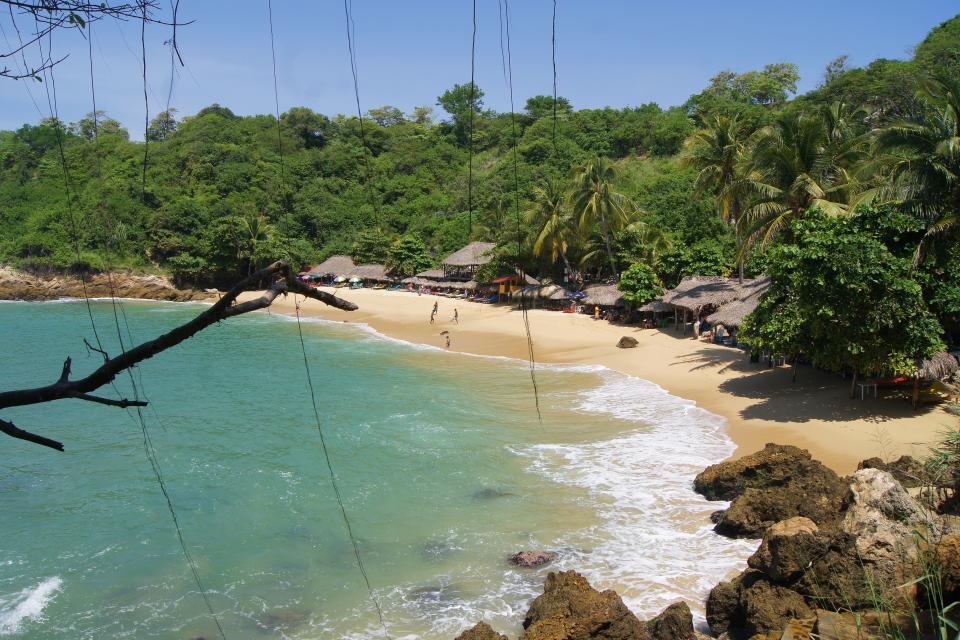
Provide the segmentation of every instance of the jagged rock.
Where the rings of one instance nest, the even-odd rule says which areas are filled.
[[[633,348],[637,347],[639,343],[637,339],[629,336],[623,336],[618,342],[616,346],[623,349],[628,348]]]
[[[540,551],[522,551],[512,555],[509,559],[510,563],[516,566],[527,568],[538,567],[549,563],[554,560],[557,556],[556,552]]]
[[[55,273],[38,275],[23,272],[0,266],[0,299],[35,300],[49,300],[66,297],[106,297],[110,296],[178,301],[184,301],[205,298],[209,295],[199,291],[181,290],[177,288],[167,279],[160,276],[122,272],[85,274],[83,279],[76,275]]]
[[[456,640],[508,640],[507,636],[496,633],[487,623],[481,622],[472,627],[464,631],[454,639]]]
[[[523,624],[525,630],[521,638],[527,640],[647,640],[646,628],[625,606],[618,594],[612,590],[600,592],[592,588],[584,577],[575,571],[557,572],[548,573],[544,588],[544,593],[535,599],[529,609]]]
[[[786,585],[799,578],[810,565],[813,560],[824,553],[827,541],[816,535],[819,530],[815,522],[803,517],[795,517],[773,524],[766,532],[759,548],[748,560],[748,564],[751,568],[764,572],[774,583]]]
[[[709,499],[732,500],[731,506],[718,519],[715,529],[719,533],[733,537],[761,537],[766,529],[775,523],[796,516],[807,517],[822,527],[836,525],[846,490],[844,483],[834,472],[811,458],[810,453],[797,447],[767,444],[763,450],[740,459],[712,465],[696,476],[694,488]]]
[[[858,557],[853,536],[842,532],[829,532],[820,531],[815,535],[825,548],[822,554],[815,556],[810,565],[798,580],[789,586],[812,602],[838,609],[866,609],[875,605],[874,597],[875,589],[868,582],[868,573]]]
[[[940,586],[944,602],[955,602],[960,601],[960,534],[952,533],[943,537],[936,546],[936,561],[939,570],[941,582]]]
[[[816,612],[816,623],[813,630],[814,635],[820,640],[885,640],[892,637],[914,637],[914,619],[907,613],[892,611],[835,612],[818,608]]]
[[[681,601],[670,605],[656,617],[646,623],[646,628],[652,640],[692,640],[695,636],[692,615],[688,605]]]
[[[904,455],[895,461],[887,463],[878,457],[869,458],[860,462],[857,470],[872,468],[888,472],[906,489],[924,486],[924,479],[927,475],[921,462],[908,455]]]
[[[707,601],[707,621],[714,634],[728,633],[734,639],[749,638],[758,634],[779,633],[791,618],[801,619],[813,617],[813,611],[806,603],[802,595],[794,591],[772,583],[762,572],[748,570],[734,581],[720,584],[711,591]]]

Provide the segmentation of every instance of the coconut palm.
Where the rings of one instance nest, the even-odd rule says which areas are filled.
[[[239,223],[240,241],[242,245],[239,252],[240,256],[247,258],[248,262],[248,275],[253,272],[253,269],[259,244],[263,241],[267,240],[272,232],[272,226],[264,214],[261,213],[255,216],[251,215],[240,218]]]
[[[911,121],[892,124],[879,130],[876,137],[878,150],[886,154],[889,161],[889,186],[887,191],[909,211],[927,222],[927,231],[915,253],[915,264],[921,260],[929,244],[940,236],[956,233],[960,228],[960,122],[960,78],[940,76],[925,81],[920,97],[930,108],[926,113],[918,115]]]
[[[535,230],[539,229],[533,244],[533,255],[538,256],[547,255],[554,263],[561,259],[568,274],[574,275],[574,271],[569,261],[569,253],[573,245],[577,244],[578,229],[568,203],[566,194],[560,182],[556,180],[548,180],[541,186],[535,187],[533,191],[534,206],[527,213],[527,223],[533,225]]]
[[[611,237],[612,232],[624,228],[638,212],[635,205],[624,195],[616,191],[614,185],[617,178],[616,168],[607,159],[599,157],[573,169],[571,175],[573,182],[573,189],[570,197],[574,212],[581,230],[585,235],[598,226],[600,231],[613,276],[617,278],[618,272],[612,246]]]
[[[712,194],[715,198],[718,215],[725,221],[737,227],[738,268],[741,284],[743,277],[743,256],[740,248],[742,244],[738,224],[742,207],[742,194],[735,186],[740,184],[749,135],[748,128],[739,120],[739,113],[732,116],[717,115],[704,122],[704,126],[686,140],[682,161],[683,165],[695,168],[698,172],[695,183],[697,195]]]
[[[776,123],[759,130],[752,138],[750,155],[744,165],[743,176],[728,188],[744,198],[745,207],[738,223],[744,243],[741,254],[751,245],[758,242],[765,246],[810,209],[816,208],[830,215],[843,214],[852,209],[865,185],[858,177],[857,171],[866,155],[867,139],[846,115],[842,126],[823,113],[801,114],[783,115]],[[846,110],[842,107],[833,107],[845,114]]]

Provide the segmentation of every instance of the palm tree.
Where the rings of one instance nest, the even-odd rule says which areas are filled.
[[[248,259],[248,275],[252,273],[258,247],[261,241],[267,240],[272,232],[272,226],[264,214],[261,213],[255,216],[251,215],[240,219],[240,227],[241,241],[244,245],[240,253],[244,257]]]
[[[927,248],[937,237],[960,229],[960,119],[960,78],[939,76],[925,82],[920,94],[921,99],[930,107],[929,111],[916,117],[910,121],[892,124],[879,130],[876,137],[877,148],[889,158],[889,185],[887,191],[909,211],[927,222],[927,231],[917,248],[914,258],[915,265],[921,261]]]
[[[598,225],[601,233],[614,278],[619,276],[612,247],[611,233],[626,226],[636,212],[636,207],[627,197],[613,189],[618,175],[615,167],[605,158],[598,157],[581,166],[574,168],[571,175],[574,183],[571,199],[572,206],[582,232],[587,233]]]
[[[546,254],[555,263],[558,259],[562,260],[567,273],[571,276],[576,275],[570,263],[568,255],[573,245],[577,244],[578,232],[575,222],[568,204],[566,195],[560,182],[556,180],[548,180],[542,185],[534,188],[534,207],[527,212],[527,223],[534,225],[534,230],[539,229],[533,245],[533,255],[538,256]]]
[[[747,128],[739,119],[739,113],[732,116],[717,115],[705,122],[703,127],[690,136],[685,143],[685,152],[682,158],[682,163],[698,170],[696,181],[696,195],[710,193],[715,196],[717,211],[722,220],[736,226],[739,280],[743,283],[744,257],[740,251],[742,244],[738,224],[742,207],[742,193],[734,187],[739,184],[746,151],[746,143],[749,136]]]
[[[738,223],[744,243],[741,253],[757,241],[766,246],[796,219],[800,218],[810,209],[817,208],[830,215],[842,214],[851,210],[864,186],[858,177],[857,169],[862,167],[867,148],[867,139],[844,115],[845,123],[841,126],[822,112],[811,114],[786,114],[774,124],[759,130],[753,137],[752,149],[743,169],[743,176],[728,188],[745,199],[746,206]],[[841,105],[838,112],[847,113]]]

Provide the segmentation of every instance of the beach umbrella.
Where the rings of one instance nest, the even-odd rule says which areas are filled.
[[[362,282],[362,278],[355,276],[353,278],[352,276],[349,280],[350,283],[355,283]]]
[[[346,276],[340,276],[335,277],[333,281],[333,282],[337,283],[346,281],[347,280]]]

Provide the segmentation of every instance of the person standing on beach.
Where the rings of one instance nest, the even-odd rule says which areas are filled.
[[[430,323],[432,326],[435,322],[436,311],[435,309],[431,311],[430,318]]]
[[[447,334],[446,337],[446,349],[450,349],[451,340],[449,334]]]
[[[458,311],[455,307],[453,318],[452,316],[453,321],[457,324],[459,324],[459,318]]]
[[[433,314],[437,314],[438,312],[438,301],[435,301],[434,304],[432,312]]]

